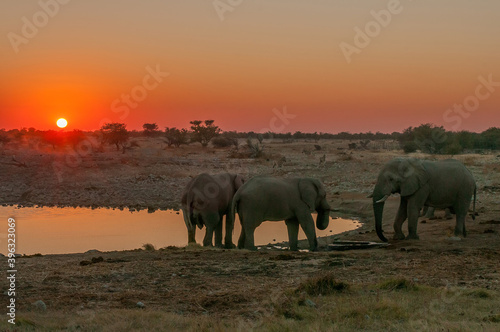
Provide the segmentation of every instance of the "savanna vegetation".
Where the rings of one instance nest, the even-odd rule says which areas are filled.
[[[9,130],[1,129],[0,134],[0,148],[8,144],[16,144],[27,141],[33,147],[43,145],[49,145],[54,150],[67,146],[75,148],[84,141],[90,137],[99,144],[102,151],[104,145],[114,145],[117,150],[133,147],[136,143],[128,140],[139,137],[156,137],[163,140],[170,147],[199,143],[203,148],[211,145],[216,148],[239,148],[238,139],[244,139],[251,155],[260,157],[264,140],[274,139],[280,140],[284,143],[291,143],[298,140],[316,142],[323,140],[346,140],[350,142],[345,147],[352,150],[359,149],[364,150],[385,147],[378,142],[387,141],[397,142],[397,147],[402,149],[406,153],[419,152],[431,154],[443,154],[452,155],[483,150],[500,150],[500,128],[493,127],[480,133],[465,131],[454,132],[445,130],[442,126],[436,126],[432,124],[423,124],[417,127],[409,127],[401,132],[385,133],[377,132],[357,133],[341,132],[336,134],[326,133],[305,133],[298,131],[294,133],[278,133],[268,132],[264,133],[227,131],[223,131],[216,125],[214,120],[192,120],[189,129],[172,127],[167,127],[162,131],[156,123],[144,123],[142,131],[127,130],[125,123],[106,123],[99,130],[92,132],[84,132],[79,130],[67,131],[39,131],[34,128]]]

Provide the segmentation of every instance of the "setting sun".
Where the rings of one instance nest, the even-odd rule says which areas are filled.
[[[66,127],[68,123],[66,119],[62,118],[61,118],[57,120],[57,126],[60,128],[64,128]]]

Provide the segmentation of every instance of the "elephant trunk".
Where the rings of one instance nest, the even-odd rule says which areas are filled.
[[[382,200],[386,195],[382,193],[382,191],[378,184],[377,184],[374,191],[373,198],[373,207],[375,219],[375,222],[376,232],[378,236],[382,241],[386,242],[388,241],[386,237],[384,236],[382,228],[383,212],[384,207],[385,203],[385,201],[386,200]],[[383,201],[379,202],[381,200]]]
[[[330,207],[326,200],[327,199],[324,199],[321,204],[319,208],[317,210],[316,227],[320,230],[324,230],[328,227],[329,223],[330,215]]]

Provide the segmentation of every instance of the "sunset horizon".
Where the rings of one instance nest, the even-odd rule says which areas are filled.
[[[69,119],[68,129],[96,130],[105,122],[126,122],[128,128],[139,130],[144,122],[156,122],[161,126],[186,127],[192,119],[214,119],[223,130],[256,131],[269,127],[276,111],[286,108],[291,117],[280,132],[391,132],[425,123],[432,123],[448,130],[480,132],[500,123],[500,66],[496,58],[500,51],[497,35],[499,4],[483,2],[475,3],[444,1],[428,6],[422,3],[400,0],[361,2],[353,7],[340,0],[307,4],[294,0],[287,3],[271,0],[225,6],[216,1],[203,4],[189,1],[178,4],[151,1],[146,5],[131,1],[105,3],[44,0],[1,3],[0,31],[5,37],[0,42],[4,56],[0,66],[3,77],[0,87],[1,128],[32,127],[49,130],[60,116]],[[120,9],[120,15],[112,15],[116,8]]]

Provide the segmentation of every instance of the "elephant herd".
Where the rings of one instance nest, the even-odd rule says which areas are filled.
[[[316,227],[322,231],[328,227],[331,208],[327,201],[325,188],[319,180],[312,178],[279,178],[267,176],[257,176],[245,181],[240,175],[227,173],[214,175],[204,173],[197,176],[190,181],[183,193],[181,201],[184,220],[188,231],[188,243],[195,243],[196,228],[206,228],[203,246],[212,246],[214,236],[216,247],[234,248],[232,236],[234,226],[235,214],[238,213],[241,225],[241,231],[237,247],[255,250],[254,231],[264,221],[285,221],[288,231],[290,250],[297,250],[299,225],[306,235],[311,252],[318,248],[314,221],[310,213],[317,212]],[[452,213],[456,215],[455,236],[466,236],[465,220],[473,195],[474,201],[472,219],[475,215],[476,189],[475,181],[469,170],[457,160],[432,161],[396,158],[383,166],[379,173],[373,192],[369,197],[373,199],[376,232],[381,240],[386,241],[382,228],[382,219],[385,200],[392,194],[400,193],[400,204],[394,223],[394,240],[418,239],[417,231],[418,219],[421,210],[438,208],[447,210],[447,215]],[[408,236],[403,235],[402,224],[408,219]],[[226,225],[224,243],[222,243],[223,217],[226,216]]]

